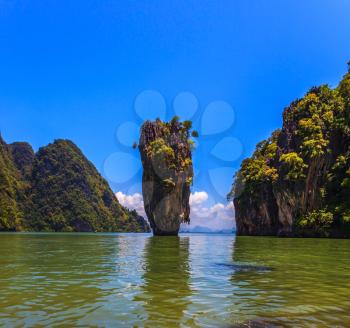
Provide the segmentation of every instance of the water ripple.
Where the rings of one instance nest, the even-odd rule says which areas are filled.
[[[0,326],[6,327],[61,326],[92,326],[201,327],[257,327],[280,326],[290,327],[321,326],[350,327],[350,240],[316,240],[238,237],[230,235],[187,235],[166,238],[152,237],[148,234],[0,234],[0,291]]]

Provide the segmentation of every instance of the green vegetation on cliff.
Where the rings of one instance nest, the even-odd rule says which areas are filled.
[[[5,142],[0,135],[0,230],[14,231],[15,230],[22,227],[23,215],[22,207],[19,201],[23,199],[24,185],[21,179],[21,173],[18,171],[12,158],[10,147]]]
[[[269,139],[259,143],[252,157],[244,160],[236,175],[232,190],[228,196],[234,199],[236,211],[237,230],[239,234],[266,234],[273,235],[277,234],[323,236],[348,236],[350,231],[350,76],[350,69],[337,88],[333,89],[326,85],[311,88],[304,97],[293,102],[284,112],[282,129],[275,131]]]
[[[153,164],[157,169],[158,173],[164,170],[164,174],[159,174],[164,177],[163,182],[170,187],[174,187],[175,185],[172,175],[179,172],[187,172],[186,183],[190,186],[192,183],[193,178],[192,163],[192,157],[191,152],[194,148],[194,142],[191,136],[194,138],[198,137],[198,132],[194,130],[190,132],[192,128],[192,121],[189,120],[181,122],[178,116],[174,116],[170,122],[164,122],[159,119],[152,123],[146,121],[142,129],[147,129],[147,125],[151,124],[156,134],[156,138],[155,139],[152,133],[150,139],[143,143],[141,147],[147,156],[147,157],[151,159]]]
[[[1,138],[0,152],[0,231],[104,231],[108,232],[119,231],[148,231],[148,224],[134,211],[129,211],[121,206],[106,181],[97,171],[93,164],[87,160],[78,147],[68,140],[57,140],[53,143],[40,149],[35,155],[29,144],[23,143],[15,143],[8,146]]]

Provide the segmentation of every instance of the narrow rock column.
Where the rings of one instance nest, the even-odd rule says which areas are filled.
[[[154,235],[177,235],[179,231],[181,222],[189,223],[190,219],[190,208],[189,204],[190,192],[193,177],[192,156],[191,150],[193,145],[189,131],[192,125],[190,121],[181,122],[175,117],[171,122],[165,123],[158,119],[154,122],[146,121],[141,128],[141,133],[139,147],[143,168],[142,188],[145,211],[148,217]]]

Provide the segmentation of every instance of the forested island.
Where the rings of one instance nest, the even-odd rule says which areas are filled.
[[[350,62],[349,69],[335,90],[326,85],[311,88],[303,98],[295,100],[283,111],[283,128],[273,132],[270,138],[259,143],[252,157],[245,159],[235,177],[235,181],[229,196],[234,202],[238,235],[269,235],[292,236],[333,237],[350,237],[350,78]]]
[[[53,143],[41,148],[35,153],[30,145],[22,141],[7,145],[0,135],[0,231],[47,231],[70,232],[141,232],[150,231],[147,222],[134,211],[130,211],[121,206],[107,182],[98,172],[94,166],[74,143],[68,140],[57,140]]]

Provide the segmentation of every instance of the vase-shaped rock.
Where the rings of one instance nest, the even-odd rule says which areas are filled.
[[[189,208],[190,188],[193,177],[193,171],[191,153],[193,142],[190,138],[189,131],[191,128],[191,121],[180,122],[175,118],[168,123],[163,122],[158,119],[155,122],[147,121],[142,125],[139,147],[143,168],[143,178],[142,188],[145,211],[148,217],[150,224],[155,235],[177,235],[180,227],[181,223],[189,223],[190,207]]]

